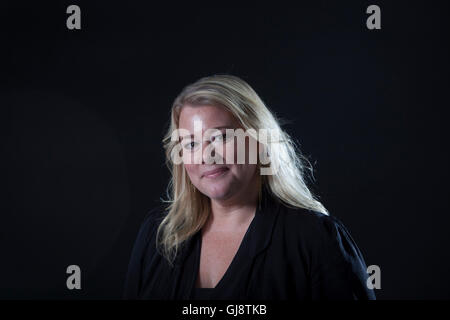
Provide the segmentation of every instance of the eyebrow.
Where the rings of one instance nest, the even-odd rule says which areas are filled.
[[[207,129],[236,129],[235,126],[227,125],[223,126],[219,126],[210,128]],[[181,139],[188,137],[194,137],[194,134],[189,134],[191,135],[180,136]]]

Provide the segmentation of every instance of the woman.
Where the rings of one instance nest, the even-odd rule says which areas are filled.
[[[366,281],[368,277],[364,260],[360,251],[343,224],[329,214],[323,205],[312,195],[305,182],[306,162],[287,133],[281,129],[278,121],[251,87],[240,78],[229,75],[216,75],[203,78],[183,89],[172,105],[170,127],[163,141],[172,178],[169,184],[169,198],[167,207],[161,205],[148,213],[140,229],[132,252],[125,284],[124,298],[133,299],[317,299],[375,299],[374,291],[367,288]]]

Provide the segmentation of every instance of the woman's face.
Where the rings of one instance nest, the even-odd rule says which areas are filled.
[[[180,136],[183,158],[183,165],[193,185],[202,193],[212,199],[219,200],[225,200],[231,198],[244,196],[252,187],[256,187],[257,178],[257,165],[249,162],[249,141],[245,138],[245,160],[243,164],[237,164],[237,153],[238,145],[236,136],[226,136],[226,129],[236,129],[240,128],[245,131],[233,115],[227,110],[221,107],[205,105],[199,106],[184,105],[181,110],[179,121]],[[211,173],[212,169],[217,171]]]

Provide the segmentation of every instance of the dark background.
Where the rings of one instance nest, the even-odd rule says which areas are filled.
[[[1,1],[0,111],[2,142],[0,237],[0,298],[49,299],[120,298],[129,256],[142,218],[164,195],[168,177],[161,141],[168,122],[171,103],[182,87],[203,76],[219,73],[234,74],[249,82],[276,115],[288,121],[284,127],[297,141],[315,167],[313,190],[331,213],[343,221],[363,252],[367,265],[375,264],[381,267],[381,290],[376,291],[378,299],[450,299],[449,205],[447,183],[449,176],[446,130],[449,84],[448,9],[446,2],[378,1],[313,1],[289,6],[277,2],[250,4],[189,4],[118,1],[73,1]],[[66,267],[71,264],[80,265],[82,272],[82,290],[67,290],[66,285]],[[366,8],[371,4],[380,5],[382,30],[366,29]],[[66,9],[71,3],[81,6],[81,30],[67,30]]]

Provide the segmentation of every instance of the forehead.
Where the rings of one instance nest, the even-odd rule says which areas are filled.
[[[223,107],[206,105],[196,106],[186,105],[182,107],[179,119],[179,128],[187,129],[188,130],[193,131],[195,121],[201,121],[203,129],[222,127],[235,127],[239,124],[235,117],[228,110]]]

